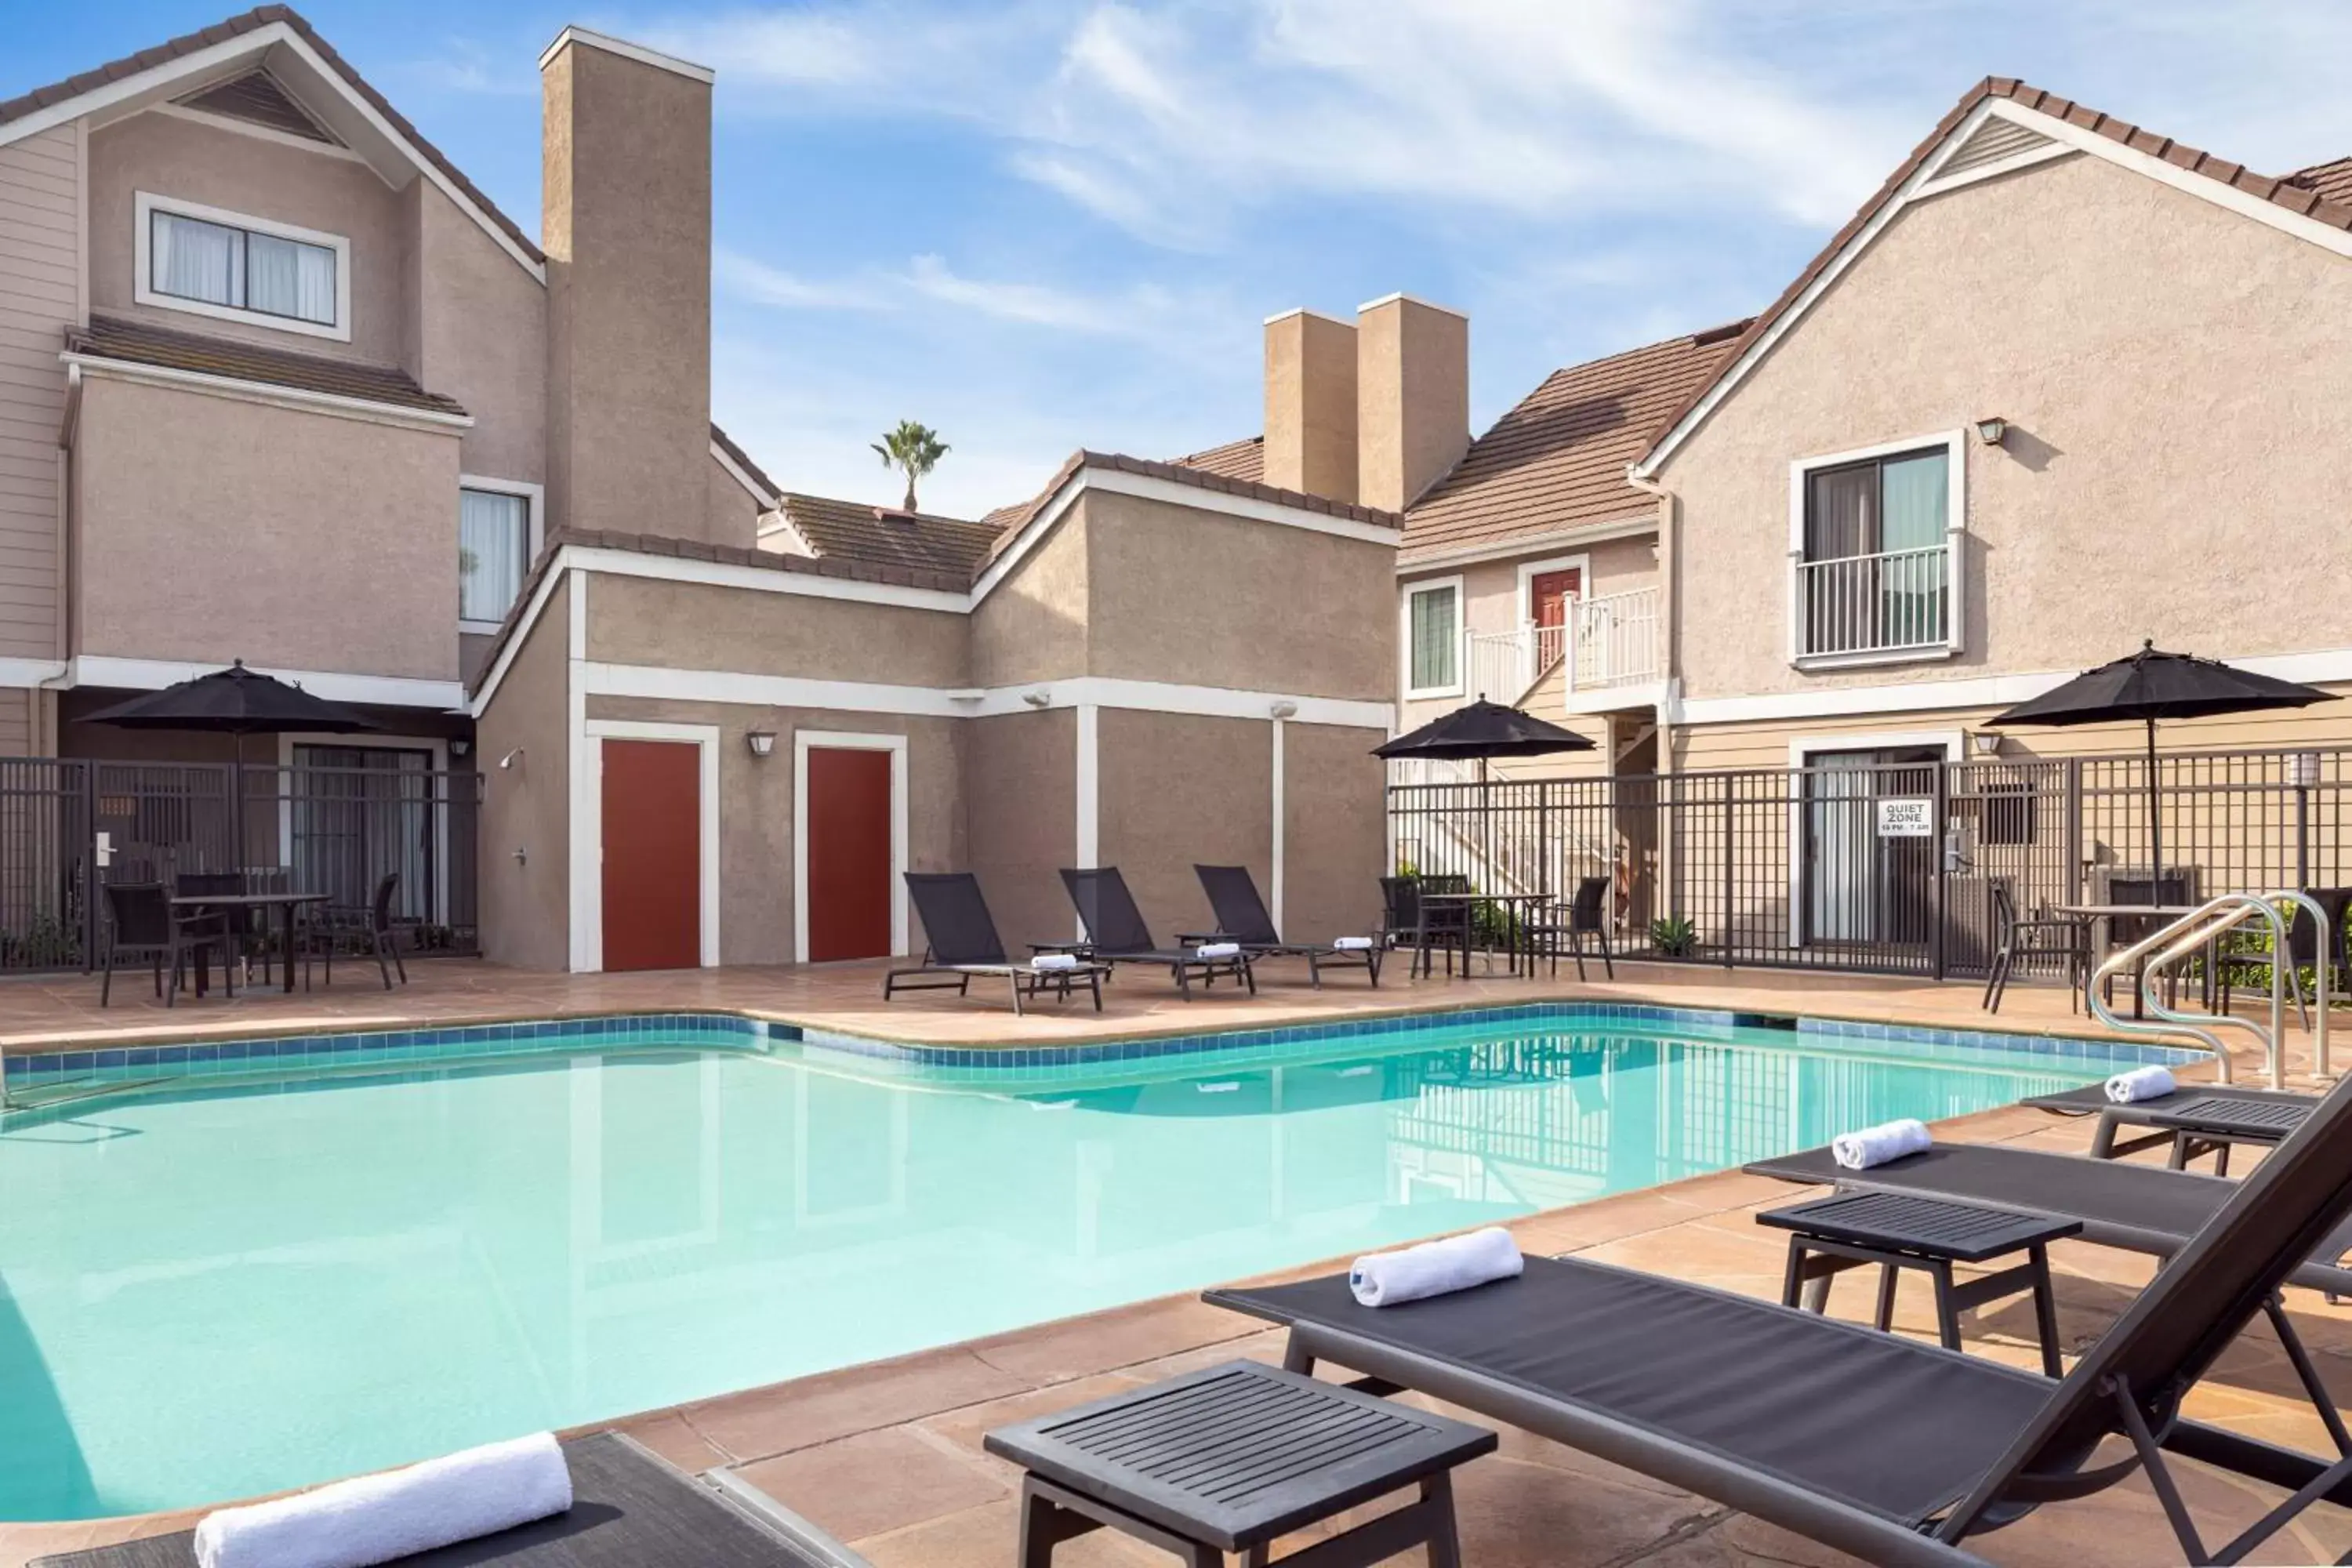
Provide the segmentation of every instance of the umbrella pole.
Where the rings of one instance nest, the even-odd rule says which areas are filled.
[[[2156,720],[2151,716],[2146,722],[2147,744],[2147,792],[2150,818],[2151,870],[2148,902],[2152,908],[2162,903],[2160,882],[2163,864],[2161,824],[2161,790],[2158,777],[2156,742]]]

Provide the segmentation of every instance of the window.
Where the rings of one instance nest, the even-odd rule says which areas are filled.
[[[467,628],[496,630],[514,603],[531,560],[531,497],[528,494],[467,487],[459,492],[459,620]]]
[[[342,238],[139,193],[137,199],[137,299],[140,303],[349,341],[348,242]]]
[[[1459,663],[1461,655],[1460,579],[1454,578],[1413,586],[1407,590],[1404,631],[1407,697],[1458,695],[1461,688]]]
[[[1948,444],[1800,467],[1801,495],[1799,534],[1796,652],[1799,658],[1949,648],[1954,638],[1951,527],[1956,450]]]

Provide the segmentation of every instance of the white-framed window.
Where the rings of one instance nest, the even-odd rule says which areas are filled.
[[[350,241],[345,237],[139,191],[135,195],[134,299],[141,304],[309,335],[350,342]]]
[[[1462,692],[1463,620],[1462,616],[1463,577],[1456,575],[1414,582],[1404,585],[1401,613],[1401,634],[1405,696],[1410,699],[1459,696]]]
[[[461,631],[496,633],[515,602],[540,545],[542,492],[540,485],[461,475],[458,500],[458,616]]]
[[[1790,468],[1790,634],[1791,661],[1803,665],[1889,662],[1948,656],[1958,650],[1962,636],[1960,543],[1965,525],[1965,442],[1959,431],[1793,462]]]

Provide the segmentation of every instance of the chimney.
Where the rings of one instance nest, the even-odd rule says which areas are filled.
[[[711,70],[573,26],[565,28],[540,58],[543,90],[543,247],[548,258],[549,428],[547,489],[551,522],[562,526],[699,538],[709,532],[711,188]]]
[[[1356,331],[1359,347],[1359,500],[1365,506],[1401,512],[1460,458],[1469,443],[1467,380],[1468,321],[1464,314],[1399,293],[1360,306]]]
[[[1265,328],[1265,483],[1350,503],[1357,499],[1358,330],[1346,322],[1300,309],[1267,319]]]

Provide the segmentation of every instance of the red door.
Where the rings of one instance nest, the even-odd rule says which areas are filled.
[[[1572,568],[1537,574],[1529,582],[1530,608],[1537,629],[1537,666],[1539,672],[1562,656],[1569,599],[1580,593],[1580,570]]]
[[[806,822],[808,956],[814,962],[887,956],[892,951],[892,752],[861,748],[811,746],[806,758]]]
[[[700,963],[700,755],[695,743],[606,739],[602,743],[603,875],[603,963],[607,971],[695,967]]]

